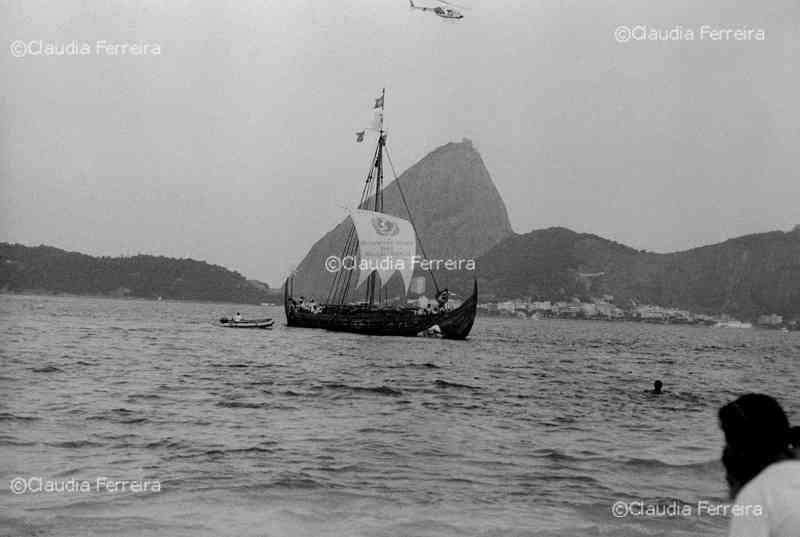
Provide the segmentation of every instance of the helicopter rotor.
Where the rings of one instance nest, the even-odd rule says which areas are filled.
[[[469,8],[446,0],[434,0],[437,2],[451,6],[456,8],[465,10],[469,10]]]

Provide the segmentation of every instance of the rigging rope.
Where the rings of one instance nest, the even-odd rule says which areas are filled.
[[[341,305],[345,301],[350,288],[352,273],[350,270],[345,271],[341,269],[335,275],[328,292],[328,303],[337,302]],[[361,198],[357,207],[359,209],[363,209],[370,197],[371,187],[374,178],[373,174],[378,153],[379,147],[376,147],[362,191]],[[355,231],[355,227],[352,223],[339,260],[343,260],[348,257],[356,253],[358,246],[358,241]],[[346,276],[342,273],[346,271]]]
[[[387,156],[396,184],[401,195],[401,198],[407,212],[411,224],[421,251],[425,259],[429,259],[426,253],[420,237],[417,232],[413,217],[411,213],[404,194],[387,146],[385,148]],[[440,291],[435,275],[429,266],[428,271],[431,277],[436,290],[437,296]]]

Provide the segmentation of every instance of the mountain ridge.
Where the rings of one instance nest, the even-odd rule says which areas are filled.
[[[464,138],[461,142],[452,142],[436,148],[399,175],[397,181],[392,181],[384,187],[384,212],[405,219],[409,218],[397,186],[400,180],[419,237],[429,258],[438,259],[477,257],[506,237],[513,234],[505,205],[491,178],[482,158],[469,139]],[[341,255],[341,250],[352,223],[346,217],[312,246],[295,271],[294,294],[323,298],[327,296],[333,275],[323,268],[326,257]],[[390,296],[399,293],[402,289],[398,276],[389,281]],[[356,295],[354,289],[349,298],[354,299]]]
[[[471,289],[473,276],[478,278],[481,301],[529,297],[542,300],[560,300],[612,296],[617,304],[648,303],[687,309],[700,313],[729,314],[745,318],[771,313],[800,318],[800,225],[788,232],[776,231],[754,233],[676,252],[656,253],[637,249],[591,233],[579,233],[564,227],[552,227],[519,234],[512,230],[506,208],[481,157],[470,140],[464,139],[434,149],[398,176],[428,259],[476,259],[477,270],[434,271],[439,284],[461,294]],[[0,291],[37,290],[66,293],[250,302],[276,300],[278,291],[220,266],[193,260],[151,256],[95,257],[45,246],[33,247],[0,243]],[[313,244],[295,272],[293,293],[325,301],[333,274],[324,270],[326,256],[339,255],[351,225],[347,217]],[[396,180],[384,187],[384,208],[386,213],[408,219]],[[406,295],[398,274],[388,282],[388,297],[399,297]],[[418,268],[417,275],[426,275],[428,296],[435,290],[430,277]],[[364,298],[352,288],[348,300]]]
[[[43,245],[31,247],[19,244],[0,243],[0,292],[37,292],[80,295],[191,300],[258,304],[276,298],[266,283],[247,279],[237,272],[201,261],[140,254],[135,256],[97,257]]]
[[[509,236],[476,260],[481,301],[528,297],[539,300],[564,300],[612,295],[617,304],[647,303],[684,308],[700,313],[725,314],[751,319],[763,314],[776,313],[788,318],[800,318],[800,227],[788,232],[776,231],[750,234],[677,252],[663,253],[644,252],[591,233],[579,233],[563,227],[552,227]],[[201,261],[146,255],[111,257],[96,257],[44,245],[32,247],[19,244],[0,243],[0,292],[31,291],[83,295],[152,298],[252,303],[276,301],[278,291],[261,282],[247,279],[237,272]],[[453,289],[468,289],[473,272],[460,272],[447,283]]]
[[[800,316],[800,228],[789,232],[773,231],[735,237],[722,242],[669,253],[644,252],[590,233],[579,233],[559,227],[533,231],[508,237],[478,259],[478,278],[483,297],[503,299],[525,297],[543,300],[562,300],[574,297],[600,297],[611,294],[617,303],[647,303],[685,308],[701,313],[723,313],[752,319],[758,315],[774,313],[792,317]],[[460,285],[466,284],[462,276]]]

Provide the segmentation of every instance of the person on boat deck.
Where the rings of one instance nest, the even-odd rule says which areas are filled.
[[[436,295],[436,299],[438,307],[438,310],[444,310],[446,304],[449,299],[449,291],[446,287]]]
[[[719,420],[726,442],[722,457],[730,494],[738,511],[732,511],[729,537],[800,537],[800,454],[797,450],[800,445],[800,427],[791,427],[784,411],[776,400],[767,395],[750,393],[740,397],[719,410]]]
[[[240,322],[242,321],[242,317],[240,313],[241,312],[236,312],[233,319],[236,322]]]

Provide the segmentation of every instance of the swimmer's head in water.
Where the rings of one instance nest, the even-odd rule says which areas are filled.
[[[654,383],[654,393],[661,393],[663,385],[663,384],[660,380],[656,380]]]

